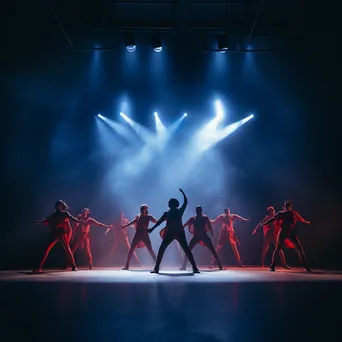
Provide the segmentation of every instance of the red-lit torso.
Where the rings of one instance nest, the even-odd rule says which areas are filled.
[[[275,228],[276,222],[273,222],[266,225],[263,225],[263,231],[265,237],[268,233],[273,232],[274,232]],[[274,216],[267,215],[265,218],[265,220],[267,220],[273,217]]]
[[[299,216],[297,212],[293,210],[283,210],[285,211],[280,211],[277,215],[277,221],[280,223],[282,231],[287,232],[291,232],[295,226],[298,220],[299,220]]]
[[[136,231],[143,232],[147,232],[147,231],[149,227],[149,223],[153,221],[153,217],[150,215],[138,215],[137,218],[137,220],[135,224]]]
[[[220,229],[224,229],[229,233],[227,234],[231,235],[235,233],[233,225],[234,217],[234,215],[230,215],[222,214],[220,218],[220,220],[222,223],[222,228]]]
[[[79,232],[83,233],[85,235],[89,234],[90,230],[90,227],[92,223],[92,218],[88,217],[88,218],[84,220],[86,221],[78,224],[78,228]],[[79,219],[83,219],[82,217]]]
[[[210,224],[208,216],[204,215],[196,215],[191,218],[190,224],[192,227],[193,234],[199,236],[205,234],[208,229],[208,221]]]
[[[70,219],[69,218],[70,214],[68,212],[64,211],[56,211],[50,215],[47,220],[47,223],[54,232],[60,230],[64,230],[65,233],[69,234],[71,231]]]

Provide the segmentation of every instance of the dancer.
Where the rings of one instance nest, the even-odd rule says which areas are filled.
[[[218,222],[223,223],[219,233],[219,237],[217,246],[216,251],[218,255],[223,247],[228,241],[230,244],[236,259],[239,267],[243,268],[244,266],[242,263],[240,255],[237,246],[237,242],[240,246],[240,243],[237,237],[232,223],[236,220],[240,220],[246,222],[250,220],[235,214],[231,214],[229,208],[224,209],[224,214],[219,215],[216,219],[211,221],[212,225]],[[211,269],[215,263],[215,258],[213,257],[209,265]]]
[[[216,252],[211,240],[208,236],[206,232],[209,230],[214,238],[214,235],[210,220],[207,215],[203,215],[203,210],[201,206],[196,206],[196,215],[190,218],[184,225],[184,227],[189,226],[189,232],[193,234],[193,237],[189,243],[189,247],[190,251],[199,243],[207,247],[211,252],[217,263],[220,270],[223,270],[222,265]],[[183,264],[180,269],[184,271],[186,268],[187,259],[185,255],[184,259]]]
[[[133,224],[134,224],[136,228],[136,232],[133,238],[129,252],[127,258],[126,264],[123,270],[128,270],[132,256],[135,250],[139,245],[143,241],[155,263],[156,261],[156,256],[152,248],[152,245],[148,233],[148,227],[150,222],[156,223],[157,221],[153,216],[148,213],[148,205],[144,204],[140,206],[140,215],[138,215],[131,221],[126,224],[120,227],[125,228]]]
[[[84,208],[81,214],[78,215],[78,219],[82,220],[82,223],[77,224],[74,230],[74,238],[72,242],[71,248],[73,255],[80,246],[83,249],[88,259],[89,269],[93,269],[93,263],[91,249],[90,236],[90,227],[93,225],[110,229],[112,228],[112,225],[107,225],[99,222],[90,216],[91,212],[89,208]]]
[[[261,262],[261,267],[266,267],[264,266],[266,255],[270,245],[272,244],[276,247],[276,241],[277,235],[279,231],[280,226],[279,222],[274,222],[267,225],[265,225],[265,222],[271,218],[276,214],[275,210],[273,206],[269,206],[267,209],[267,214],[263,220],[258,224],[252,233],[252,235],[255,235],[259,227],[263,226],[263,230],[264,238],[262,253]],[[287,265],[283,250],[280,250],[280,256],[282,267],[286,269],[290,269],[291,268]]]
[[[41,272],[44,264],[51,250],[56,243],[60,242],[66,254],[69,261],[72,266],[72,271],[77,271],[77,269],[73,255],[69,243],[72,230],[70,224],[70,220],[74,222],[80,223],[84,222],[74,217],[67,211],[68,207],[64,201],[59,200],[54,204],[55,211],[50,215],[46,218],[37,222],[38,224],[42,224],[49,225],[52,231],[52,240],[49,244],[46,250],[43,258],[37,270],[34,270],[34,272]]]
[[[114,237],[113,244],[106,258],[106,260],[108,260],[112,258],[116,254],[118,250],[120,245],[125,247],[128,253],[131,247],[129,241],[127,228],[129,227],[129,226],[125,228],[120,227],[123,226],[130,222],[125,216],[123,212],[122,213],[121,211],[119,220],[113,224],[113,229],[109,229],[104,233],[106,234],[110,231],[114,231]],[[142,266],[136,252],[134,252],[133,256],[141,268]],[[130,227],[134,227],[132,224]]]
[[[272,262],[270,267],[270,271],[275,271],[276,257],[283,247],[286,239],[289,239],[294,245],[300,259],[306,271],[311,272],[311,270],[308,265],[306,259],[303,248],[295,231],[295,227],[298,220],[303,223],[310,224],[310,222],[303,219],[297,212],[292,209],[292,201],[284,201],[284,210],[279,212],[274,216],[265,222],[263,224],[267,225],[273,222],[281,221],[281,227],[278,234],[277,239],[277,245],[272,258]]]
[[[147,231],[150,233],[156,228],[163,222],[166,221],[166,228],[164,238],[162,242],[158,252],[157,261],[153,271],[150,273],[159,273],[160,264],[163,256],[166,249],[173,240],[177,240],[182,248],[193,267],[193,273],[199,273],[199,271],[192,254],[187,243],[185,235],[184,228],[182,222],[182,217],[186,208],[188,201],[186,196],[182,189],[179,189],[183,195],[184,199],[184,202],[181,208],[179,210],[179,202],[177,199],[173,198],[170,199],[168,205],[170,209],[169,211],[165,212],[155,225]]]

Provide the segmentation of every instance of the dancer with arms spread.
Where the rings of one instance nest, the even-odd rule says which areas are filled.
[[[70,224],[70,220],[77,223],[81,223],[84,221],[78,219],[74,217],[67,211],[68,207],[64,201],[59,200],[54,204],[55,211],[50,215],[46,218],[37,222],[39,224],[43,224],[47,225],[51,228],[52,234],[52,240],[49,244],[46,250],[43,258],[38,269],[34,272],[41,272],[44,264],[52,248],[59,242],[60,242],[72,267],[72,271],[77,271],[77,269],[73,255],[69,244],[72,231]]]
[[[214,235],[210,220],[207,215],[203,215],[203,210],[201,206],[196,206],[196,215],[192,217],[184,224],[184,228],[188,226],[189,228],[189,232],[193,234],[193,238],[190,240],[189,247],[190,251],[199,243],[207,247],[211,252],[217,263],[220,270],[224,269],[223,268],[211,240],[207,234],[209,230],[214,238]],[[184,259],[183,264],[180,269],[185,270],[186,268],[187,258],[185,255]]]
[[[267,209],[267,214],[262,221],[258,223],[252,234],[254,236],[257,232],[258,228],[263,227],[264,240],[263,245],[261,261],[261,267],[265,267],[265,261],[266,255],[270,245],[272,244],[276,247],[276,242],[277,236],[279,229],[280,222],[278,221],[271,222],[271,223],[266,225],[265,222],[272,218],[276,214],[275,210],[273,206],[269,206]],[[282,267],[286,269],[290,269],[291,268],[287,265],[283,250],[279,250]]]
[[[298,221],[303,223],[310,224],[310,222],[303,219],[297,212],[292,209],[292,201],[284,201],[284,210],[279,212],[274,216],[265,222],[264,224],[267,225],[271,223],[281,221],[281,227],[278,234],[277,239],[277,245],[272,258],[272,263],[270,267],[270,271],[275,271],[276,262],[276,258],[282,249],[285,243],[286,239],[289,239],[294,245],[300,259],[306,271],[311,272],[311,270],[308,265],[306,259],[303,249],[295,230],[296,224]]]
[[[222,226],[219,233],[219,237],[217,246],[216,251],[218,255],[225,244],[229,242],[233,251],[239,267],[245,267],[242,263],[240,255],[237,247],[237,243],[241,244],[240,243],[237,237],[234,229],[233,222],[236,220],[238,220],[246,222],[250,220],[235,214],[231,214],[229,208],[224,208],[224,214],[219,215],[215,220],[211,221],[212,224],[219,222],[223,225]],[[215,258],[213,257],[208,267],[212,267],[215,263]]]
[[[89,208],[84,208],[81,214],[78,215],[78,219],[83,221],[77,224],[74,230],[74,237],[71,248],[73,255],[80,246],[83,249],[88,259],[89,269],[93,269],[93,262],[91,250],[90,227],[93,225],[105,228],[111,229],[113,225],[107,225],[99,222],[90,216],[91,212]]]
[[[133,238],[129,252],[127,258],[126,264],[123,270],[128,270],[130,263],[132,257],[135,250],[139,245],[139,244],[144,243],[155,263],[156,261],[156,256],[152,248],[152,245],[149,236],[148,231],[148,227],[150,222],[156,223],[157,221],[153,216],[148,213],[148,205],[144,204],[140,206],[140,215],[138,215],[131,221],[126,224],[120,227],[125,228],[134,224],[136,228],[136,232]]]
[[[183,195],[184,199],[184,202],[181,208],[179,208],[179,201],[174,198],[170,199],[168,204],[170,209],[162,215],[162,216],[154,226],[147,231],[150,233],[162,223],[166,220],[166,228],[164,238],[162,242],[158,252],[157,261],[153,271],[150,273],[159,273],[160,266],[164,253],[166,249],[173,240],[177,240],[185,253],[193,268],[193,273],[199,273],[199,271],[192,254],[187,243],[183,225],[182,221],[182,217],[187,206],[188,201],[186,196],[182,189],[179,189]]]

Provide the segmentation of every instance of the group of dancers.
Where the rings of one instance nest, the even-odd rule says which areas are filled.
[[[212,221],[204,214],[201,206],[196,206],[196,213],[183,225],[182,217],[187,206],[188,200],[183,190],[179,189],[183,196],[183,203],[181,207],[177,199],[171,198],[168,203],[169,210],[163,213],[158,221],[148,212],[148,205],[144,204],[140,206],[140,214],[129,222],[121,213],[120,228],[125,234],[125,241],[129,250],[126,263],[122,270],[129,270],[131,260],[133,256],[140,262],[134,250],[139,247],[146,247],[155,263],[155,267],[150,273],[159,273],[161,262],[166,249],[175,239],[180,249],[184,252],[184,258],[180,269],[185,271],[187,260],[192,264],[193,273],[200,273],[191,251],[199,243],[208,248],[213,255],[209,265],[210,269],[216,266],[221,270],[223,269],[219,256],[220,251],[225,244],[229,242],[239,266],[244,267],[237,247],[240,243],[234,229],[234,220],[246,221],[250,220],[231,213],[229,208],[224,209],[224,213]],[[51,229],[53,235],[42,260],[35,272],[41,272],[50,251],[56,243],[60,242],[67,256],[66,269],[69,265],[73,271],[77,271],[74,254],[79,247],[83,248],[88,258],[89,268],[93,270],[93,265],[90,241],[90,227],[93,225],[107,228],[106,233],[112,230],[116,225],[106,225],[92,218],[90,209],[84,208],[76,218],[69,213],[67,204],[59,199],[55,204],[53,213],[37,223],[48,225]],[[295,248],[305,269],[310,272],[303,249],[296,233],[295,227],[297,222],[310,224],[310,222],[303,219],[297,212],[292,209],[292,201],[285,201],[283,210],[276,213],[274,207],[267,207],[267,216],[257,225],[252,234],[256,234],[259,228],[263,226],[264,242],[262,253],[261,266],[264,267],[266,254],[270,245],[274,243],[275,247],[270,268],[271,272],[275,270],[278,253],[283,268],[289,269],[284,256],[283,247]],[[167,225],[159,232],[162,240],[157,256],[154,252],[149,235],[165,221]],[[214,234],[212,226],[215,222],[221,224],[216,250],[208,234],[209,232],[214,239]],[[126,230],[130,226],[134,226],[135,234],[130,246]],[[185,227],[188,227],[189,231],[193,236],[188,245],[185,233]],[[149,229],[150,222],[155,224]],[[74,228],[71,227],[71,222],[74,222]]]

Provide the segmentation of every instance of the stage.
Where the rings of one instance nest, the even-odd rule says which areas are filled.
[[[318,270],[308,273],[300,269],[284,270],[280,268],[275,272],[269,272],[267,268],[229,268],[223,271],[201,269],[201,273],[193,275],[190,271],[179,271],[175,269],[162,269],[160,275],[150,274],[149,269],[134,268],[129,271],[108,268],[94,270],[80,269],[76,272],[53,270],[47,270],[39,274],[34,274],[30,271],[0,271],[2,330],[4,336],[11,336],[11,340],[21,338],[49,341],[54,340],[113,341],[157,341],[164,342],[198,341],[202,342],[221,341],[249,341],[253,340],[300,341],[335,339],[339,335],[340,310],[342,303],[342,272]]]

